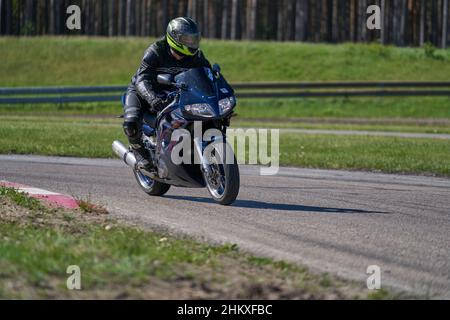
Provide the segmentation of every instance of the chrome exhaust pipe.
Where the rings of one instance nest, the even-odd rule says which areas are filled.
[[[130,151],[124,144],[117,140],[113,142],[112,147],[113,152],[120,158],[129,166],[134,169],[137,161],[132,151]]]

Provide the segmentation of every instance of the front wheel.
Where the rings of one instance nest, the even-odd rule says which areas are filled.
[[[229,205],[233,203],[238,196],[240,185],[240,176],[238,164],[234,154],[232,156],[232,163],[227,163],[226,158],[220,150],[215,148],[208,160],[209,166],[209,174],[205,173],[205,179],[207,188],[214,201],[222,205]],[[224,148],[229,150],[229,148]]]
[[[154,196],[161,196],[165,194],[170,188],[169,184],[162,183],[154,180],[145,175],[138,170],[133,170],[134,174],[135,177],[138,183],[138,184],[143,191],[149,195]]]

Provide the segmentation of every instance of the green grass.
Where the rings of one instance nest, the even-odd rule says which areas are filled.
[[[423,49],[386,47],[375,44],[342,44],[338,45],[291,43],[212,41],[203,41],[203,48],[210,61],[220,63],[224,74],[231,82],[261,81],[418,80],[446,80],[450,78],[450,50],[438,50],[432,55],[427,55]],[[237,109],[236,126],[300,128],[321,129],[449,133],[450,97],[409,97],[405,98],[382,98],[272,99],[262,100],[240,99]],[[93,38],[73,37],[9,38],[0,38],[0,86],[99,85],[126,85],[137,68],[143,52],[152,39],[132,38]],[[48,105],[0,106],[0,152],[95,157],[111,157],[110,143],[115,139],[125,140],[118,119],[55,117],[55,115],[120,115],[122,106],[118,103],[103,103]],[[447,141],[402,138],[283,134],[281,141],[281,164],[307,167],[376,170],[387,172],[428,173],[448,176],[449,145]],[[327,123],[330,119],[345,121],[360,119],[363,123]],[[436,120],[432,125],[420,123],[423,119]],[[306,148],[302,155],[299,144]]]
[[[306,119],[302,119],[301,121],[289,122],[279,120],[277,121],[261,121],[249,119],[240,119],[238,118],[233,121],[233,127],[252,128],[269,128],[292,129],[323,130],[339,130],[362,131],[400,132],[409,133],[419,133],[442,134],[450,134],[450,126],[435,124],[420,125],[418,124],[407,124],[401,125],[393,124],[355,124],[325,123],[327,122],[319,123],[311,123]]]
[[[450,50],[437,50],[434,56],[427,56],[424,50],[419,48],[407,48],[385,47],[375,44],[343,44],[339,45],[267,42],[240,42],[205,40],[201,45],[210,62],[219,62],[227,78],[232,81],[277,81],[362,80],[448,80],[450,76]],[[94,85],[107,84],[127,84],[138,66],[144,51],[152,40],[144,38],[113,38],[54,37],[12,38],[5,37],[0,39],[0,56],[2,60],[0,67],[0,86]]]
[[[284,165],[317,168],[373,170],[385,172],[423,173],[450,176],[450,144],[448,140],[363,136],[305,135],[294,133],[282,132],[280,136],[280,164]],[[113,140],[118,139],[126,141],[119,119],[105,119],[41,117],[5,117],[0,118],[0,153],[56,155],[63,156],[98,157],[112,157],[111,144]]]
[[[281,165],[289,165],[316,168],[374,170],[389,173],[423,173],[450,176],[450,141],[446,140],[426,139],[413,139],[389,137],[361,136],[306,135],[296,134],[282,134],[280,139]]]
[[[212,62],[219,62],[226,77],[232,82],[261,81],[328,81],[351,80],[448,80],[450,76],[450,50],[438,50],[430,57],[422,48],[408,48],[384,47],[377,44],[341,44],[337,45],[321,44],[260,42],[242,42],[207,40],[203,42],[203,50]],[[127,85],[139,65],[143,52],[152,40],[143,38],[112,38],[52,37],[21,38],[3,37],[0,41],[0,86],[102,85]],[[273,119],[279,122],[287,119],[298,118],[312,118],[425,119],[450,119],[450,97],[385,97],[381,98],[318,98],[296,99],[240,99],[237,110],[241,119]],[[93,114],[119,115],[122,108],[118,99],[117,103],[98,103],[51,105],[0,105],[0,114],[36,113]]]
[[[16,204],[22,207],[36,211],[42,210],[41,211],[45,210],[44,206],[42,205],[40,201],[34,198],[32,198],[27,195],[16,190],[12,188],[2,187],[0,187],[0,197],[6,197],[10,199]]]
[[[232,244],[214,245],[199,242],[192,239],[138,228],[132,225],[125,225],[104,215],[90,215],[76,211],[67,211],[38,206],[22,208],[25,202],[16,200],[25,196],[12,189],[0,187],[0,234],[2,238],[0,242],[0,299],[23,298],[143,298],[162,299],[170,297],[175,299],[198,298],[266,298],[270,297],[299,298],[367,298],[368,291],[358,284],[344,281],[330,276],[310,273],[307,268],[285,262],[257,257],[241,252],[237,246]],[[68,265],[78,265],[81,272],[81,291],[66,290],[66,280],[69,276],[66,272]]]
[[[450,97],[391,97],[387,98],[337,98],[280,99],[258,100],[247,100],[239,101],[240,104],[237,110],[240,117],[247,118],[284,119],[297,118],[307,118],[311,117],[320,118],[359,118],[378,119],[376,118],[393,119],[410,118],[414,119],[435,118],[450,119]]]
[[[15,117],[11,118],[3,116],[0,120],[0,153],[5,153],[59,155],[91,157],[112,157],[111,144],[114,139],[124,138],[120,122],[111,118],[111,122],[85,119],[81,119],[36,117]]]
[[[388,98],[345,98],[271,99],[239,99],[236,111],[240,118],[256,119],[274,119],[283,120],[295,118],[340,118],[397,119],[407,118],[416,119],[432,118],[439,119],[450,119],[450,97],[406,97],[399,98],[392,97]],[[55,114],[76,114],[119,115],[123,111],[119,100],[115,103],[100,103],[72,104],[14,105],[0,105],[0,114]]]

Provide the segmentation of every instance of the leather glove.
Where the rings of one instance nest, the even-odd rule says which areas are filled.
[[[150,108],[151,106],[152,111],[157,112],[162,111],[160,110],[164,109],[164,104],[162,99],[158,98],[154,98],[150,103]]]

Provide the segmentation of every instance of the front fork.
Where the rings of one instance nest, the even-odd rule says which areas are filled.
[[[206,175],[205,178],[209,176],[211,173],[211,165],[208,160],[204,155],[204,147],[203,140],[199,137],[195,137],[194,140],[194,149],[197,157],[200,161],[201,168],[205,175]],[[221,137],[215,137],[215,139],[207,144],[205,145],[207,146],[213,143],[215,144],[217,143],[221,143],[226,145],[226,141],[225,134],[222,130],[223,134]]]
[[[202,170],[206,176],[210,176],[211,170],[209,162],[204,156],[203,147],[203,141],[200,137],[195,137],[194,140],[194,149],[197,157],[200,161],[200,163]]]

